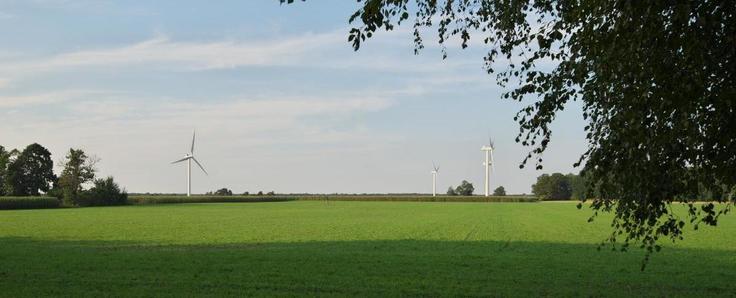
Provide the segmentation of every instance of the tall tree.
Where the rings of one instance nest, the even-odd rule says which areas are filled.
[[[639,1],[605,0],[574,1],[550,0],[358,0],[358,9],[348,20],[357,25],[348,32],[348,40],[356,50],[379,30],[391,30],[413,16],[415,52],[424,48],[421,29],[436,28],[440,44],[444,46],[451,38],[458,38],[463,48],[468,46],[472,36],[489,50],[483,61],[489,73],[496,74],[497,82],[508,89],[503,98],[519,101],[536,98],[534,102],[520,110],[514,118],[520,124],[520,132],[516,140],[531,149],[521,166],[534,159],[537,169],[542,169],[542,154],[550,143],[552,132],[550,126],[556,115],[573,101],[582,101],[588,149],[575,165],[583,164],[586,177],[599,194],[593,201],[592,208],[598,211],[613,211],[613,230],[609,239],[613,244],[620,235],[624,238],[624,249],[631,242],[639,242],[650,252],[657,248],[658,238],[680,239],[686,219],[669,211],[668,205],[676,199],[690,204],[688,215],[693,222],[716,225],[718,217],[734,203],[736,190],[736,99],[736,3],[732,1]],[[715,193],[714,200],[729,203],[719,211],[713,204],[692,205],[701,186]],[[295,0],[281,0],[281,3],[291,3]]]
[[[77,200],[83,189],[83,184],[92,181],[95,176],[97,159],[88,157],[83,150],[71,148],[61,163],[63,169],[59,179],[59,185],[63,192],[63,200],[65,205],[77,205]]]
[[[5,195],[16,195],[15,186],[21,183],[22,176],[22,172],[20,168],[20,164],[16,163],[15,162],[20,154],[21,153],[17,149],[13,149],[7,153],[5,162],[4,173],[4,179],[3,184],[0,184],[0,188]]]
[[[5,194],[5,185],[7,169],[8,163],[9,163],[10,153],[6,151],[6,150],[1,144],[0,146],[0,196],[6,195]]]
[[[27,146],[16,158],[11,157],[7,169],[7,178],[6,185],[8,194],[17,196],[38,195],[42,192],[48,192],[51,186],[57,179],[53,171],[53,162],[51,158],[51,153],[44,147],[39,144],[35,143]]]

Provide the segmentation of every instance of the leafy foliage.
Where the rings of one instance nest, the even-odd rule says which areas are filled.
[[[669,204],[676,200],[691,204],[687,216],[691,222],[715,225],[720,215],[728,212],[735,199],[736,185],[736,99],[736,5],[731,1],[625,1],[435,0],[358,0],[359,8],[348,20],[357,26],[349,31],[348,40],[356,50],[379,29],[392,30],[413,15],[415,52],[424,48],[421,29],[436,28],[440,44],[444,46],[451,38],[458,38],[463,48],[468,46],[472,36],[489,50],[483,61],[489,74],[495,72],[498,83],[509,90],[503,97],[521,102],[536,97],[535,101],[519,111],[515,118],[521,127],[516,141],[531,148],[520,167],[535,159],[536,169],[542,169],[542,154],[550,144],[552,132],[550,126],[557,114],[573,101],[582,102],[588,148],[575,165],[585,164],[584,175],[598,193],[591,206],[595,211],[614,212],[613,231],[608,240],[615,244],[619,236],[624,238],[623,250],[632,242],[639,242],[649,253],[656,249],[658,238],[681,239],[685,220],[669,211]],[[729,203],[719,210],[714,204],[692,205],[702,188],[712,192],[714,201]]]
[[[232,191],[226,188],[221,188],[214,192],[213,195],[220,196],[229,196],[233,195]]]
[[[470,196],[472,195],[474,191],[474,187],[472,184],[465,180],[463,180],[459,186],[455,189],[455,191],[458,195],[465,196]]]
[[[502,186],[500,186],[496,188],[493,193],[494,196],[506,196],[506,192],[504,187]]]
[[[5,194],[5,182],[7,174],[7,167],[10,160],[10,153],[6,151],[6,150],[1,144],[0,146],[0,196],[6,195]]]
[[[82,206],[100,206],[123,205],[127,204],[128,195],[126,191],[120,188],[118,184],[114,181],[113,177],[108,177],[103,179],[94,179],[94,185],[88,190],[82,191],[76,201],[77,205]]]
[[[53,162],[51,159],[51,153],[44,147],[36,143],[29,145],[20,153],[16,150],[10,152],[8,159],[9,159],[6,171],[5,186],[5,192],[10,195],[17,196],[37,196],[42,192],[48,192],[57,179],[53,171]]]
[[[64,203],[70,206],[77,205],[77,201],[83,190],[83,184],[84,184],[93,180],[95,176],[97,159],[88,157],[84,151],[80,149],[75,149],[71,148],[67,154],[64,161],[61,164],[63,170],[59,180],[59,185],[62,191]]]
[[[534,194],[540,197],[544,200],[570,200],[572,193],[572,189],[568,177],[560,173],[553,173],[552,175],[544,174],[539,176],[536,183],[531,187]]]

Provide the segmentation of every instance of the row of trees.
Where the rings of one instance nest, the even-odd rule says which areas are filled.
[[[232,196],[233,194],[232,190],[231,190],[227,188],[222,188],[213,192],[211,191],[205,193],[205,195],[226,196]],[[258,191],[255,195],[260,196],[264,195],[263,191]],[[266,195],[275,195],[275,191],[270,191],[265,194]],[[242,195],[247,196],[251,194],[247,191],[242,194]]]
[[[70,149],[65,157],[59,164],[63,169],[59,177],[54,173],[54,164],[49,150],[41,145],[34,142],[21,151],[15,149],[8,151],[0,145],[0,196],[36,196],[44,194],[56,197],[62,201],[65,206],[111,205],[124,204],[127,200],[127,193],[116,184],[112,177],[100,179],[95,179],[96,170],[95,166],[99,159],[95,157],[90,157],[81,149]],[[90,183],[91,187],[85,189]]]
[[[465,196],[469,196],[473,195],[474,189],[475,191],[473,184],[465,180],[463,180],[459,186],[454,189],[451,185],[448,189],[446,194],[452,196],[458,196],[456,195]],[[499,186],[494,190],[493,195],[496,196],[505,196],[506,194],[505,188],[503,186]]]

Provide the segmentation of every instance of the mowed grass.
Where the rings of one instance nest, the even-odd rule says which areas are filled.
[[[736,218],[725,216],[716,228],[705,228],[687,233],[685,241],[667,245],[651,259],[646,271],[639,271],[644,252],[637,249],[624,253],[595,248],[610,232],[608,216],[587,224],[589,210],[577,210],[574,203],[424,203],[402,202],[277,202],[265,203],[190,204],[41,210],[0,211],[0,296],[100,296],[104,295],[125,296],[436,296],[444,295],[493,296],[736,296]]]

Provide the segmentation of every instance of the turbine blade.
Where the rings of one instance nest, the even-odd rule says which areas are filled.
[[[493,151],[489,152],[492,154],[490,154],[491,160],[491,165],[493,173],[495,173],[495,162],[493,156]]]
[[[195,162],[206,175],[208,175],[207,171],[204,169],[202,165],[198,162],[196,158],[192,157],[192,160],[196,161]]]
[[[186,157],[184,158],[183,158],[179,160],[177,160],[171,163],[172,164],[174,164],[188,160],[191,157]]]
[[[195,143],[196,131],[193,131],[193,137],[191,147],[190,153],[193,154],[194,148]]]

